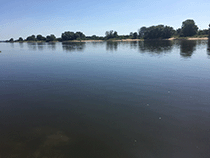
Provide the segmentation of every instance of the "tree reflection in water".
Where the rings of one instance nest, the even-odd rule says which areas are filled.
[[[68,52],[79,51],[83,51],[85,47],[85,42],[63,42],[62,45],[63,50]]]
[[[106,43],[106,50],[109,51],[117,51],[118,46],[118,42],[108,41]]]
[[[38,43],[35,42],[27,42],[28,47],[30,50],[34,50],[34,52],[37,48],[36,49],[37,45],[36,44]]]
[[[147,40],[143,41],[139,41],[138,45],[139,47],[139,51],[142,53],[147,53],[155,55],[159,55],[161,54],[168,53],[172,50],[173,42],[168,40]]]
[[[191,57],[193,53],[196,49],[196,41],[192,40],[193,41],[185,40],[181,40],[180,43],[180,55],[185,58],[187,58]]]
[[[48,42],[48,48],[52,50],[56,50],[56,43],[54,42]]]
[[[21,48],[25,47],[23,46],[23,42],[19,42],[20,49]]]
[[[38,50],[43,50],[44,48],[45,43],[43,42],[38,42],[37,44]]]
[[[210,39],[208,39],[208,41],[207,52],[208,58],[210,58]]]
[[[136,49],[138,46],[138,42],[136,41],[131,41],[130,44],[130,48],[132,49]]]

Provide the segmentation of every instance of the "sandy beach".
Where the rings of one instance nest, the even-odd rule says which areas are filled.
[[[208,40],[208,37],[204,37],[202,38],[189,38],[186,40]]]

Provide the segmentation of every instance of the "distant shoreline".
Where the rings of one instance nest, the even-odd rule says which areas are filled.
[[[198,38],[200,37],[194,37],[180,38],[175,38],[173,37],[166,40],[208,40],[208,37],[204,37]]]
[[[193,37],[181,38],[177,38],[171,37],[173,38],[163,39],[145,39],[147,40],[143,39],[115,39],[111,40],[113,39],[105,40],[76,40],[62,41],[65,42],[100,42],[109,41],[113,42],[111,41],[116,42],[128,42],[139,41],[143,41],[158,40],[170,40],[168,41],[177,40],[208,40],[208,37],[204,37],[198,38],[200,37]]]
[[[126,42],[141,41],[159,40],[170,40],[168,41],[177,40],[208,40],[208,37],[200,37],[202,38],[197,37],[193,37],[179,38],[171,37],[173,38],[163,39],[145,39],[147,40],[143,39],[115,39],[111,40],[113,39],[105,40],[75,40],[61,41],[64,42],[102,42],[106,41],[121,42]],[[13,41],[15,42],[7,42],[8,43],[28,43],[32,42],[43,43],[41,42],[45,43],[47,41],[20,41],[22,42],[18,41]],[[51,43],[60,42],[58,41],[50,41],[52,42],[48,42]],[[6,41],[0,41],[2,42],[6,42]]]

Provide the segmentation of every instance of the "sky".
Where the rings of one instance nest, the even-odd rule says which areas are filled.
[[[119,35],[126,35],[131,32],[135,32],[143,26],[149,27],[149,26],[161,24],[171,26],[175,29],[180,28],[183,21],[190,19],[194,20],[199,29],[207,29],[210,22],[210,0],[102,0],[46,0],[0,0],[0,40],[7,40],[11,38],[18,39],[19,37],[26,38],[31,35],[36,35],[40,34],[45,36],[53,34],[57,37],[61,37],[61,34],[66,31],[81,31],[87,36],[95,35],[100,36],[104,36],[106,31],[112,30],[117,31]]]

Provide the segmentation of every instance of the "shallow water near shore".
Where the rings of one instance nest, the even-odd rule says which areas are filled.
[[[197,41],[184,41],[148,41],[126,42],[103,42],[67,43],[0,43],[0,158],[100,158],[177,158],[201,158],[210,158],[210,54],[207,50],[207,41],[203,40]]]

